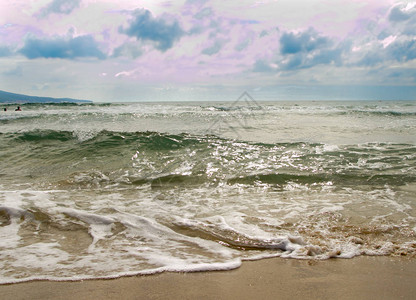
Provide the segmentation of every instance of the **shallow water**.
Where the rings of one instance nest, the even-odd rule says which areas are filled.
[[[348,258],[360,255],[415,255],[416,157],[416,102],[257,102],[249,100],[225,103],[153,103],[62,105],[32,104],[22,105],[23,112],[0,112],[0,283],[30,280],[36,278],[60,280],[111,277],[133,274],[144,274],[164,271],[211,270],[236,268],[245,260],[276,256],[306,259]]]

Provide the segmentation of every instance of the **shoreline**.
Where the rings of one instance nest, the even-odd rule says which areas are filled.
[[[251,261],[244,261],[241,267],[233,270],[181,273],[167,272],[150,275],[144,275],[118,278],[114,279],[95,279],[80,281],[33,281],[0,285],[0,299],[144,299],[251,299],[255,298],[272,299],[302,299],[306,297],[313,299],[413,299],[416,294],[416,259],[404,257],[366,256],[361,256],[350,259],[331,259],[322,261],[273,258]]]

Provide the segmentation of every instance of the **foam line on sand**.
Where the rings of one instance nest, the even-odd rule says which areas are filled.
[[[325,261],[314,261],[287,259],[278,258],[244,262],[240,268],[229,271],[201,272],[189,273],[166,273],[144,276],[128,277],[110,280],[92,280],[69,282],[38,281],[5,285],[0,285],[0,299],[183,299],[338,299],[414,299],[416,292],[416,259],[393,257],[359,257],[351,259],[333,259]]]

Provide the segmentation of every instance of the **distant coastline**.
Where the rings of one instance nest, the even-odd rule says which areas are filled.
[[[60,98],[44,97],[32,96],[21,94],[12,93],[0,90],[0,103],[7,104],[13,104],[36,103],[90,103],[94,102],[90,100],[83,100],[68,98]]]

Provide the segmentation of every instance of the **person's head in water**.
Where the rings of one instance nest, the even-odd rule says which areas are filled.
[[[4,108],[4,111],[7,111],[7,108]]]
[[[19,105],[15,111],[21,111],[21,109]]]

